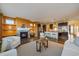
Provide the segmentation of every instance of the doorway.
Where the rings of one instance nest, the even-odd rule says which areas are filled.
[[[43,32],[46,32],[46,25],[43,25]]]

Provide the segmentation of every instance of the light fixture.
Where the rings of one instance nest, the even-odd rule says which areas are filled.
[[[57,31],[57,28],[54,28],[54,31]]]
[[[31,26],[33,26],[32,22],[30,25]]]
[[[11,28],[13,27],[9,26],[9,30],[13,29]]]
[[[35,28],[35,23],[34,26]]]

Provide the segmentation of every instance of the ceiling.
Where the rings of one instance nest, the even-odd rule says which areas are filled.
[[[79,15],[79,4],[75,3],[77,4],[69,3],[3,3],[1,4],[0,5],[0,11],[4,13],[2,14],[12,17],[20,17],[29,19],[33,21],[41,22],[42,23],[52,22],[56,19],[60,20],[60,19],[64,17],[69,17],[67,16],[71,17],[75,17]]]

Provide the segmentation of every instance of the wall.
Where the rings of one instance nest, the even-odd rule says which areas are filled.
[[[10,35],[16,35],[16,32],[17,30],[16,29],[22,26],[22,24],[26,24],[27,27],[30,28],[30,31],[36,34],[35,36],[37,36],[37,28],[39,27],[37,25],[38,23],[37,22],[33,22],[27,19],[29,19],[19,18],[20,17],[12,18],[12,17],[5,16],[3,17],[3,21],[0,16],[0,20],[2,20],[2,22],[0,21],[0,27],[2,27],[3,30],[0,30],[0,38],[1,38],[1,36],[10,36]],[[77,20],[69,20],[69,21],[58,21],[58,22],[53,22],[51,24],[53,24],[53,30],[54,28],[58,28],[58,22],[68,22],[68,25],[77,25],[78,26],[79,25],[79,20],[78,19]],[[9,18],[13,19],[15,21],[15,24],[12,25],[5,24],[5,20]],[[46,24],[46,31],[50,31],[50,24]],[[11,27],[12,28],[12,30],[9,30],[9,27]],[[32,26],[29,25],[32,24]],[[35,26],[34,26],[35,23]],[[14,27],[14,30],[13,30]],[[1,24],[1,23],[3,23]],[[1,33],[2,32],[2,33]]]
[[[2,35],[3,37],[8,36],[16,35],[17,31],[17,28],[19,28],[23,25],[21,24],[25,24],[26,26],[26,27],[30,28],[30,31],[36,34],[35,37],[37,34],[37,23],[35,22],[30,21],[30,20],[17,17],[15,18],[10,17],[6,16],[4,16],[2,22]],[[14,24],[10,25],[11,24],[5,24],[6,19],[10,19],[9,18],[13,20],[14,20]],[[29,25],[32,24],[32,26]],[[8,29],[11,28],[13,29]]]
[[[15,18],[10,17],[6,16],[3,16],[2,25],[2,36],[4,37],[9,36],[16,35],[16,22]],[[8,19],[10,19],[14,21],[14,24],[7,24],[4,22]]]
[[[68,21],[68,25],[79,25],[79,19],[71,19],[73,20]]]
[[[0,13],[0,41],[2,38],[2,19],[3,15],[4,14]]]
[[[22,24],[25,24],[27,28],[30,28],[30,32],[36,33],[35,34],[36,37],[37,35],[37,22],[33,22],[27,19],[16,17],[16,27],[18,28],[22,26]],[[32,24],[32,26],[29,25]]]
[[[53,22],[49,24],[46,24],[46,31],[48,31],[49,33],[50,29],[50,24],[53,24],[53,31],[59,31],[58,30],[58,22]],[[55,29],[56,29],[57,30],[55,30]]]
[[[46,31],[49,32],[50,30],[50,24],[46,24]]]
[[[58,28],[58,23],[68,22],[68,26],[69,25],[79,26],[79,19],[70,19],[68,20],[61,20],[54,22],[46,24],[46,31],[50,31],[50,24],[53,24],[53,29],[56,28]]]
[[[69,21],[68,20],[68,25],[73,27],[72,30],[73,33],[70,34],[77,34],[75,33],[79,32],[79,19],[73,19]]]
[[[35,29],[34,24],[36,25],[36,23],[31,21],[27,19],[19,18],[17,16],[16,20],[16,24],[17,28],[21,27],[23,23],[24,24],[25,24],[27,28],[31,28],[32,31],[35,32],[34,29],[34,27]],[[31,23],[33,26],[30,26]]]
[[[16,25],[17,27],[21,27],[23,25],[21,24],[26,24],[26,26],[30,26],[30,22],[32,21],[29,21],[29,20],[17,17],[16,18]]]

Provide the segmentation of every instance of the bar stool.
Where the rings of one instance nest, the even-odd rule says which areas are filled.
[[[43,43],[44,48],[48,48],[48,42],[47,38],[46,38],[42,40],[42,45]]]
[[[37,40],[36,43],[36,50],[37,52],[41,52],[42,44],[41,40]]]

